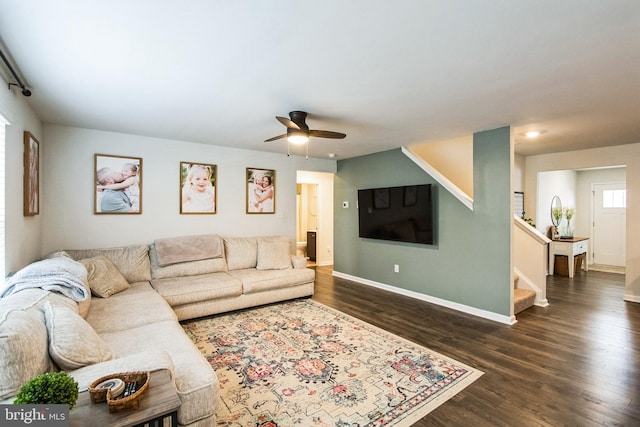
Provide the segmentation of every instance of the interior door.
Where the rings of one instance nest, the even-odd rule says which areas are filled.
[[[609,183],[607,184],[593,184],[593,205],[592,256],[593,264],[616,266],[625,266],[626,230],[626,183]]]

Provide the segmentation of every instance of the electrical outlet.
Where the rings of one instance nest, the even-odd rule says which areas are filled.
[[[394,271],[395,273],[399,273],[400,269],[398,264],[394,264]]]

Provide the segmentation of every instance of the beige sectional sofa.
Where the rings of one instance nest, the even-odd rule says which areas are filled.
[[[80,390],[85,390],[94,379],[116,372],[166,369],[170,371],[181,401],[178,417],[179,426],[214,426],[219,389],[215,372],[184,332],[179,321],[313,294],[315,271],[305,268],[292,268],[293,241],[282,237],[222,238],[216,235],[200,235],[157,240],[151,244],[102,249],[70,250],[54,254],[39,263],[66,264],[75,271],[78,264],[86,276],[78,278],[92,290],[86,290],[87,300],[76,302],[71,297],[35,286],[17,291],[0,299],[0,403],[10,403],[22,384],[37,374],[60,369],[67,371],[78,381]]]

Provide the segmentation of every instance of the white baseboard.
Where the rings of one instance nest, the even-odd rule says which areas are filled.
[[[517,322],[515,316],[506,316],[483,310],[446,300],[393,286],[354,276],[339,272],[334,270],[332,274],[337,277],[374,287],[427,302],[431,303],[490,320],[505,324],[512,325]]]

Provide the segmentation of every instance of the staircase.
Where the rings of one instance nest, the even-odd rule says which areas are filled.
[[[519,280],[519,276],[514,276],[514,314],[517,314],[525,310],[534,305],[536,297],[536,292],[532,290],[528,289],[518,288],[517,285]]]

